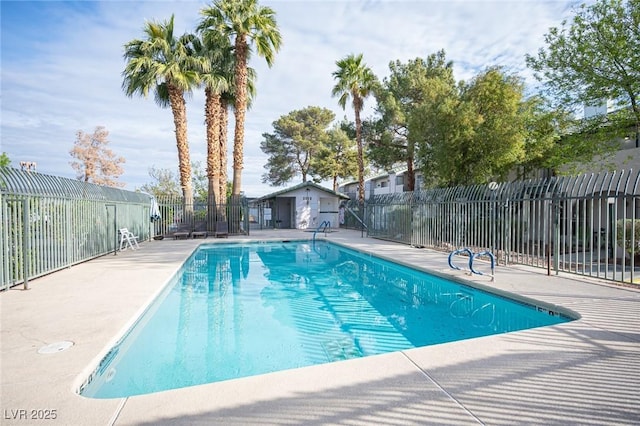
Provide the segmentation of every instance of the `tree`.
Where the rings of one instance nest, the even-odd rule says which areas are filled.
[[[205,9],[201,12],[203,16],[201,25],[207,28],[218,31],[230,39],[234,39],[235,59],[234,86],[235,90],[235,126],[233,160],[233,196],[241,195],[241,175],[243,167],[244,128],[248,99],[247,91],[248,81],[248,58],[251,51],[251,44],[255,44],[258,55],[264,57],[269,67],[273,64],[275,53],[279,50],[281,43],[281,36],[276,22],[274,9],[267,7],[260,6],[256,0],[216,0],[211,7]]]
[[[11,162],[8,156],[4,151],[0,156],[0,167],[9,167],[11,163]]]
[[[223,199],[227,200],[229,195],[227,189],[228,176],[227,173],[228,160],[227,156],[228,146],[228,134],[229,112],[232,107],[230,107],[234,104],[232,92],[227,92],[222,94],[221,98],[219,99],[220,125],[220,134],[219,138],[220,148],[219,147],[220,155],[220,174],[219,185],[220,189],[219,191],[220,195],[226,194],[228,195]]]
[[[351,99],[355,115],[356,141],[357,145],[358,165],[358,180],[359,182],[358,193],[359,202],[364,202],[364,161],[362,135],[362,121],[360,115],[364,105],[364,101],[372,92],[376,88],[378,83],[377,79],[369,67],[363,64],[363,54],[355,55],[351,54],[336,62],[338,69],[332,74],[337,83],[332,90],[332,96],[337,97],[339,105],[344,109],[349,98]]]
[[[148,171],[149,175],[153,181],[142,185],[138,190],[153,195],[156,199],[169,198],[177,198],[181,196],[181,190],[179,178],[179,174],[175,173],[169,169],[152,166]],[[207,178],[199,162],[194,162],[191,168],[193,172],[192,180],[194,184],[195,192],[196,199],[204,199],[207,195]]]
[[[194,161],[191,165],[192,173],[192,177],[194,197],[201,202],[208,199],[208,177],[207,172],[199,161]]]
[[[427,96],[416,108],[411,117],[410,125],[412,134],[421,136],[417,141],[417,157],[422,171],[425,186],[446,186],[457,183],[457,168],[465,159],[463,141],[468,144],[474,138],[474,130],[477,124],[478,118],[470,104],[462,102],[460,85],[452,86],[448,81],[440,79],[430,80],[430,88]],[[463,145],[463,149],[459,149],[459,145]]]
[[[174,15],[169,20],[161,23],[147,22],[143,30],[146,35],[144,40],[135,39],[126,44],[124,57],[127,61],[123,75],[124,79],[122,86],[126,95],[130,97],[137,94],[147,97],[150,91],[154,92],[156,103],[161,107],[170,107],[173,115],[177,145],[180,181],[186,212],[190,214],[193,203],[193,191],[191,177],[191,165],[187,133],[187,126],[185,93],[190,93],[200,82],[200,73],[209,72],[209,63],[202,57],[194,54],[193,41],[197,38],[191,34],[185,34],[178,38],[174,37]]]
[[[321,146],[314,160],[314,167],[320,179],[332,179],[332,187],[334,191],[338,191],[338,179],[345,179],[357,176],[357,150],[355,140],[349,137],[346,131],[337,125],[328,131],[328,137],[325,146]]]
[[[221,187],[220,183],[222,166],[226,167],[226,141],[221,141],[222,134],[221,127],[223,119],[222,104],[222,94],[230,90],[232,84],[233,54],[228,38],[221,36],[218,32],[199,27],[198,31],[202,33],[202,44],[198,44],[197,53],[210,62],[211,66],[210,72],[201,74],[201,79],[205,89],[205,116],[207,147],[207,165],[206,170],[208,181],[208,202],[210,218],[209,223],[214,223],[218,216],[217,206],[222,203]]]
[[[640,0],[600,0],[593,4],[580,6],[571,23],[563,22],[561,28],[553,27],[545,37],[547,47],[539,50],[537,56],[527,55],[526,60],[528,66],[535,71],[536,78],[545,83],[547,93],[568,110],[588,105],[596,105],[607,100],[614,100],[621,108],[617,114],[608,114],[606,123],[595,123],[597,127],[606,124],[611,128],[624,129],[630,121],[635,128],[636,138],[636,146],[640,148],[640,107],[638,99],[640,92]],[[593,127],[593,123],[583,122],[587,126]]]
[[[261,143],[261,150],[270,156],[265,167],[268,171],[263,177],[262,182],[276,186],[283,185],[291,180],[299,173],[302,177],[302,181],[306,182],[309,175],[316,176],[315,161],[321,148],[326,145],[329,137],[327,130],[335,116],[329,109],[311,106],[304,109],[294,111],[280,118],[273,123],[274,134],[263,134],[264,139]]]
[[[152,166],[148,171],[149,175],[153,180],[153,182],[142,185],[138,190],[152,195],[157,199],[168,198],[176,198],[181,195],[180,184],[177,176],[171,170],[159,168]]]
[[[524,143],[526,135],[521,109],[524,98],[524,86],[520,78],[504,73],[499,67],[492,67],[478,75],[463,88],[462,101],[470,105],[475,116],[474,137],[469,140],[461,139],[456,148],[463,153],[463,160],[455,169],[458,173],[451,183],[461,184],[469,182],[486,183],[495,178],[505,178],[507,173],[524,159]]]
[[[377,113],[381,116],[378,123],[372,122],[369,126],[368,152],[371,160],[379,167],[388,169],[400,162],[404,163],[407,169],[408,189],[413,192],[415,183],[416,147],[423,136],[421,128],[409,125],[422,117],[414,118],[419,106],[432,101],[437,91],[443,88],[450,93],[455,93],[455,80],[453,76],[453,63],[445,59],[445,52],[442,50],[429,56],[425,59],[417,58],[404,64],[398,61],[389,63],[390,76],[384,79],[381,88],[375,93],[378,102]]]
[[[220,167],[220,194],[226,194],[224,200],[232,196],[233,191],[229,189],[229,184],[227,174],[227,133],[229,117],[229,112],[235,104],[235,82],[228,91],[222,93],[220,100],[220,108],[219,106],[221,120],[220,127]],[[256,75],[255,70],[250,67],[248,68],[247,93],[247,108],[250,108],[252,100],[255,96],[256,92],[255,83]]]
[[[575,133],[576,121],[571,113],[563,109],[554,108],[543,96],[533,96],[522,102],[521,113],[526,131],[525,144],[525,159],[518,165],[518,178],[525,178],[532,172],[542,169],[549,169],[555,174],[574,175],[590,171],[581,169],[581,164],[589,164],[594,155],[600,155],[603,160],[615,149],[613,139],[604,138],[600,133],[604,128],[596,126],[589,130],[583,127],[583,132]],[[593,172],[593,165],[587,166]]]
[[[78,161],[69,162],[76,172],[77,179],[86,182],[94,183],[100,185],[115,187],[124,187],[126,183],[117,182],[118,177],[124,172],[120,164],[126,162],[123,157],[115,155],[112,150],[108,148],[108,130],[102,126],[97,126],[92,135],[87,134],[80,130],[76,134],[76,140],[73,147],[70,151],[70,155]]]
[[[486,183],[495,178],[504,177],[524,159],[527,134],[522,113],[524,86],[518,77],[504,73],[500,68],[493,67],[479,74],[469,82],[454,86],[446,79],[434,79],[430,81],[430,89],[415,111],[411,114],[409,123],[410,133],[421,136],[418,145],[419,157],[427,185],[432,184],[448,186],[452,185]]]

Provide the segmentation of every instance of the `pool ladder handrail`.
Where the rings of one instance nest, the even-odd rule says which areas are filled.
[[[361,224],[364,229],[368,229],[367,224],[363,222],[353,209],[352,209],[349,207],[345,207],[345,210],[352,214],[353,217]]]
[[[486,250],[481,252],[475,253],[469,248],[465,247],[465,248],[454,250],[449,254],[448,259],[448,263],[451,268],[457,270],[461,270],[463,269],[453,264],[453,256],[462,253],[466,253],[469,257],[468,265],[469,269],[468,269],[471,274],[484,275],[488,275],[473,268],[473,263],[475,259],[481,256],[488,256],[490,259],[491,274],[489,276],[491,277],[491,281],[494,281],[495,277],[495,256],[490,251]]]
[[[315,242],[316,236],[317,233],[321,231],[321,227],[322,228],[322,232],[325,232],[326,233],[327,228],[330,228],[330,221],[326,220],[320,224],[314,232],[313,237],[313,242]],[[324,229],[323,227],[324,225]]]

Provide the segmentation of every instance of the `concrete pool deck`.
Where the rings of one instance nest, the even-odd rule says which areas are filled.
[[[233,236],[228,239],[168,240],[141,243],[140,249],[106,256],[30,281],[30,290],[22,291],[22,285],[0,294],[1,330],[1,354],[0,425],[51,425],[303,425],[518,424],[640,424],[640,291],[570,275],[546,276],[544,270],[519,267],[497,267],[495,283],[480,275],[475,282],[565,308],[581,314],[581,319],[563,324],[298,369],[127,398],[102,400],[79,397],[74,391],[99,358],[166,283],[196,246],[203,242],[227,242],[246,238]],[[318,237],[461,278],[469,278],[462,272],[448,269],[446,254],[363,237],[360,232],[341,230]],[[249,239],[311,239],[310,232],[283,231],[253,231]],[[62,341],[73,341],[73,347],[56,353],[39,354],[39,348]]]

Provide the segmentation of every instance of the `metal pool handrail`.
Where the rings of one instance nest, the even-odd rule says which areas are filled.
[[[461,270],[463,269],[453,264],[453,256],[462,253],[467,253],[469,257],[468,265],[470,274],[484,275],[488,275],[473,268],[473,263],[475,259],[481,256],[489,256],[491,268],[491,272],[490,276],[492,281],[494,280],[495,276],[495,256],[489,251],[484,251],[475,253],[470,249],[465,247],[465,248],[455,250],[450,253],[448,257],[448,263],[451,268],[457,270]]]
[[[323,228],[322,230],[326,233],[326,229],[330,227],[330,221],[326,220],[322,222],[314,232],[313,237],[313,242],[315,242],[316,234]]]

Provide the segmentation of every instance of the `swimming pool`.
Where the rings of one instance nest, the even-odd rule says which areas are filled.
[[[306,241],[286,242],[226,243],[204,244],[193,253],[173,279],[128,332],[108,352],[81,388],[80,395],[96,398],[124,397],[372,355],[464,339],[567,322],[569,318],[542,307],[511,300],[334,244],[323,241],[312,242]]]

